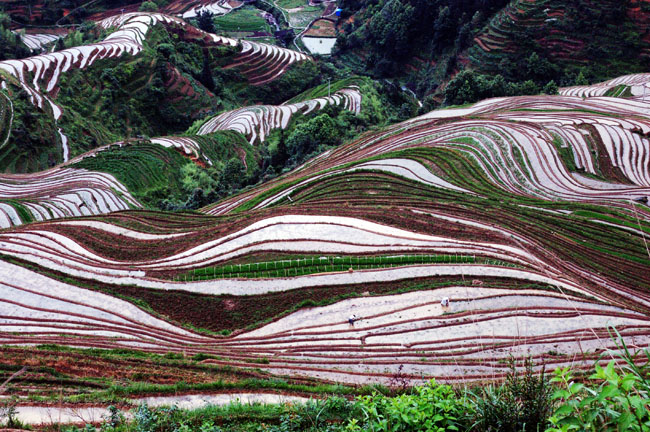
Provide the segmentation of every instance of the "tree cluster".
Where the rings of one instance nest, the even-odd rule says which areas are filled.
[[[13,33],[10,29],[10,19],[7,14],[0,12],[0,61],[9,59],[24,58],[30,55],[29,49],[22,43],[20,34]]]
[[[536,95],[542,93],[552,95],[558,93],[558,86],[554,81],[550,81],[543,86],[538,85],[533,80],[528,80],[521,82],[512,82],[508,81],[501,75],[494,76],[481,74],[470,70],[464,70],[455,76],[448,84],[444,92],[444,105],[459,105],[476,102],[485,99],[495,97],[530,95]]]
[[[454,47],[457,51],[466,47],[471,38],[472,30],[477,28],[484,20],[488,16],[507,4],[507,0],[341,0],[340,6],[343,10],[343,16],[357,12],[359,15],[354,24],[349,25],[344,29],[346,34],[341,36],[338,41],[339,49],[343,50],[361,47],[369,52],[368,65],[378,76],[392,76],[399,73],[405,60],[415,55],[434,58]]]

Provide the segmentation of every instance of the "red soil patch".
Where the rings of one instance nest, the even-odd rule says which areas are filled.
[[[334,21],[329,19],[324,18],[315,21],[311,24],[310,28],[305,32],[304,36],[315,37],[336,37],[336,30]]]

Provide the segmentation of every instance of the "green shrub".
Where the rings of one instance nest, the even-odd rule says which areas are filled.
[[[470,393],[473,419],[474,423],[472,429],[478,432],[536,432],[545,430],[553,408],[552,395],[553,389],[542,370],[541,376],[536,374],[531,361],[526,361],[523,373],[518,372],[513,362],[505,382],[502,386],[485,386],[480,393]]]
[[[554,398],[561,403],[550,420],[553,426],[548,432],[589,431],[598,432],[613,431],[650,432],[650,352],[646,349],[641,353],[631,354],[623,340],[617,332],[619,339],[617,351],[609,353],[624,360],[624,366],[616,366],[615,360],[611,360],[605,368],[595,364],[595,372],[583,383],[576,382],[569,368],[558,369],[552,381],[560,384],[561,388],[555,392]],[[640,364],[643,359],[645,363]]]
[[[335,145],[339,142],[340,136],[336,122],[326,113],[317,116],[304,123],[298,125],[288,138],[286,143],[288,151],[294,159],[301,160],[303,156],[311,153],[320,146],[331,146]]]
[[[410,431],[427,432],[458,431],[467,428],[467,407],[463,399],[459,399],[452,388],[447,385],[437,385],[433,379],[427,385],[420,387],[415,387],[412,394],[406,394],[390,397],[375,393],[369,396],[361,396],[357,398],[357,407],[363,414],[359,419],[355,418],[350,419],[346,430],[353,431],[371,430],[376,431],[406,432]]]
[[[494,76],[481,74],[471,70],[463,70],[454,77],[448,84],[444,91],[444,101],[445,105],[462,105],[468,103],[473,103],[485,99],[495,97],[527,95],[536,95],[540,93],[540,88],[534,81],[530,80],[519,82],[506,81],[503,76],[499,75]],[[547,83],[543,91],[548,94],[557,94],[557,85],[552,81]]]
[[[559,90],[558,85],[554,82],[556,81],[551,80],[545,85],[543,89],[543,93],[549,95],[557,95]]]
[[[140,5],[139,10],[139,11],[144,12],[154,12],[158,11],[158,6],[155,2],[151,1],[145,1]]]

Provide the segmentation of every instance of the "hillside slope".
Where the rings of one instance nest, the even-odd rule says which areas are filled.
[[[79,24],[87,20],[97,20],[124,13],[138,12],[143,2],[142,0],[98,0],[89,2],[82,0],[32,0],[28,2],[17,0],[0,0],[0,5],[10,16],[16,25],[45,26]],[[239,2],[235,0],[163,0],[155,3],[161,13],[186,17],[195,16],[198,11],[209,11],[215,14],[225,14],[234,7],[238,6]]]
[[[314,65],[291,67],[295,63],[310,63],[304,54],[266,44],[225,38],[193,28],[180,19],[162,14],[134,13],[107,18],[98,25],[111,33],[97,42],[18,60],[0,61],[0,86],[13,101],[13,127],[0,155],[0,170],[11,172],[27,172],[45,169],[99,146],[138,136],[158,136],[182,132],[196,120],[226,107],[240,104],[251,97],[277,101],[279,90],[300,93],[318,73]],[[290,82],[282,81],[286,71]]]
[[[625,74],[646,71],[650,65],[650,31],[646,17],[650,9],[646,1],[628,0],[610,0],[606,1],[578,0],[569,3],[558,0],[465,1],[437,0],[433,2],[414,0],[346,0],[339,2],[344,11],[337,25],[339,35],[337,45],[339,61],[347,66],[372,73],[376,76],[398,78],[421,97],[432,94],[439,96],[447,81],[461,69],[470,68],[489,76],[500,75],[507,81],[521,83],[531,79],[540,89],[553,79],[560,86],[573,85],[577,79],[594,82]]]
[[[558,82],[567,83],[583,67],[589,79],[599,79],[647,69],[650,64],[650,27],[645,17],[650,8],[646,1],[600,1],[582,0],[570,3],[550,0],[518,0],[512,2],[489,21],[487,27],[476,35],[473,45],[469,50],[469,56],[472,66],[485,73],[498,73],[509,79],[554,79]],[[537,54],[536,60],[529,59],[533,52]]]
[[[342,398],[379,393],[394,395],[384,407],[424,391],[455,393],[452,387],[407,388],[433,379],[468,389],[479,385],[490,400],[518,401],[501,390],[519,386],[511,376],[525,368],[525,391],[547,371],[562,367],[581,378],[611,360],[622,365],[628,356],[611,352],[624,342],[630,350],[650,346],[650,46],[650,1],[538,0],[156,0],[150,1],[0,0],[0,345],[0,427],[16,402],[26,411],[68,410],[80,420],[97,403],[115,430],[185,430],[205,419],[200,430],[359,430],[362,413]],[[177,408],[139,409],[128,426],[108,404],[124,408],[144,399],[194,403],[214,392],[264,399],[327,397],[326,401],[295,407],[206,408],[189,421]],[[305,55],[303,35],[330,37],[314,50],[325,52],[338,34],[334,55]],[[548,418],[553,383],[530,391]],[[503,388],[484,385],[505,380]]]
[[[647,84],[647,76],[631,76],[595,87],[615,88],[629,82],[633,98],[546,96],[491,99],[465,108],[441,110],[366,134],[352,142],[322,154],[289,173],[201,210],[208,214],[128,211],[95,217],[34,223],[0,232],[0,270],[5,276],[0,284],[5,299],[15,299],[18,291],[30,295],[5,311],[14,321],[0,325],[3,344],[56,344],[108,348],[129,348],[214,356],[205,363],[241,368],[254,367],[279,375],[301,376],[350,383],[389,382],[397,373],[413,382],[435,378],[442,381],[495,380],[507,374],[506,358],[533,358],[538,368],[593,363],[612,343],[607,330],[613,324],[631,345],[650,343],[650,280],[647,238],[650,234],[650,212],[645,204],[650,194],[650,143],[650,107],[635,87]],[[144,307],[125,316],[122,298]],[[33,291],[32,285],[56,286],[57,294]],[[351,312],[363,318],[351,328],[345,321]],[[451,308],[441,308],[440,299],[451,298]],[[52,308],[52,294],[61,308]]]

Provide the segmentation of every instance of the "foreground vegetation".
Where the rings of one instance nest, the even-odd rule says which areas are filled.
[[[142,404],[126,416],[114,405],[100,427],[100,431],[242,431],[314,431],[541,431],[554,432],[577,431],[650,431],[650,354],[648,350],[632,353],[623,342],[618,342],[619,350],[605,353],[600,361],[610,360],[605,368],[596,362],[591,373],[573,371],[569,368],[557,369],[550,379],[543,372],[537,373],[531,361],[514,365],[503,384],[468,388],[455,388],[432,381],[422,386],[408,387],[408,381],[396,374],[389,387],[376,387],[370,395],[366,391],[349,393],[347,398],[338,393],[323,399],[312,399],[305,404],[267,405],[234,403],[226,406],[210,406],[193,410],[185,410],[174,407],[152,408]],[[13,412],[5,406],[3,419],[8,427],[21,427]],[[94,431],[96,427],[87,425],[82,429],[72,426],[65,431]],[[357,395],[352,401],[348,398]]]

